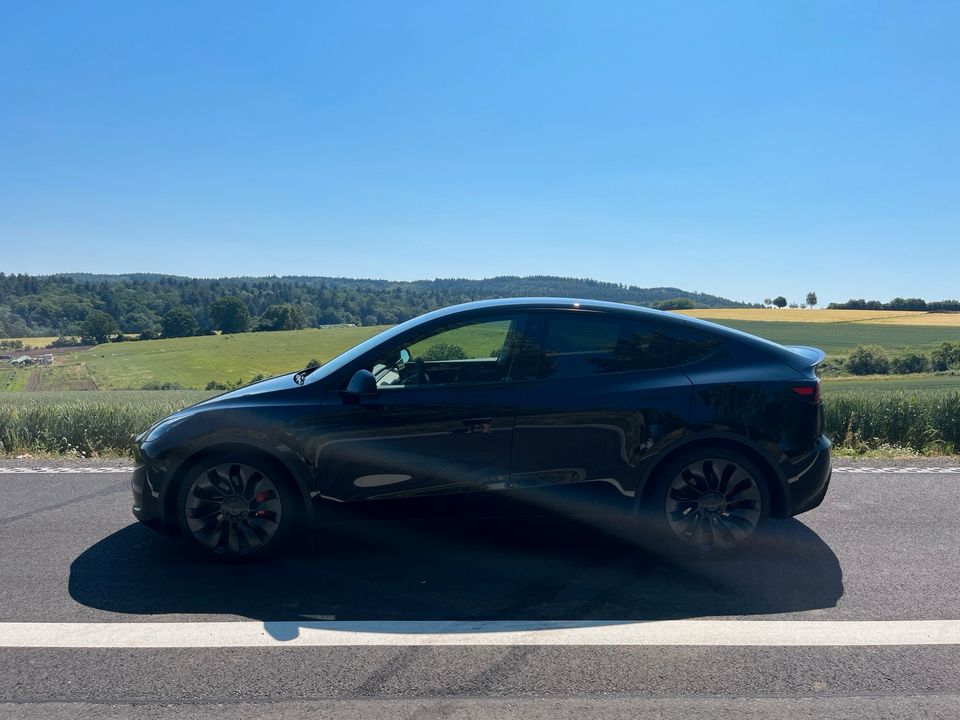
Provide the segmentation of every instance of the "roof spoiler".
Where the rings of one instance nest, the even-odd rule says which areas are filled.
[[[821,363],[826,358],[826,354],[822,349],[806,346],[784,346],[784,348],[790,352],[791,359],[787,362],[797,370],[803,370],[814,367]],[[795,358],[796,362],[792,362],[793,358]]]

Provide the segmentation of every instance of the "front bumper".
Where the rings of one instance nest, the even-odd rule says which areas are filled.
[[[827,492],[832,474],[832,463],[830,453],[830,441],[825,435],[821,435],[817,442],[815,450],[800,463],[796,467],[797,473],[788,478],[789,501],[788,506],[788,515],[796,515],[811,510],[821,504]]]
[[[155,530],[163,532],[168,531],[163,521],[162,514],[162,509],[158,493],[153,488],[147,465],[138,465],[134,470],[131,480],[131,486],[133,497],[132,511],[137,520]]]

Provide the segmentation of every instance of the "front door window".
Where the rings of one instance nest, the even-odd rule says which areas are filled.
[[[395,346],[378,358],[368,369],[375,375],[379,388],[397,388],[413,386],[462,385],[481,383],[501,382],[511,379],[515,357],[523,334],[524,315],[513,315],[491,318],[437,329],[402,346]]]

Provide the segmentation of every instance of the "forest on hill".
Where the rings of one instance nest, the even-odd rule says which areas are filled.
[[[285,329],[343,323],[362,325],[394,324],[436,308],[462,302],[500,297],[541,296],[589,298],[655,307],[744,307],[748,305],[712,295],[673,288],[649,288],[585,279],[543,276],[517,277],[506,276],[480,280],[458,279],[399,281],[300,276],[215,278],[207,279],[151,274],[98,275],[77,273],[39,276],[0,273],[0,337],[51,336],[83,336],[86,323],[93,315],[105,319],[106,314],[115,324],[114,333],[165,334],[165,320],[176,315],[179,325],[192,331],[179,334],[194,334],[219,329],[218,322],[226,312],[239,327],[246,321],[246,329]]]

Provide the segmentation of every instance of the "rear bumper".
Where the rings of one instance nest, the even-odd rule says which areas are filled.
[[[830,441],[823,434],[818,440],[814,451],[808,455],[793,463],[792,472],[788,473],[789,508],[787,514],[792,516],[811,510],[821,504],[827,492],[832,473],[832,463],[830,453]]]

